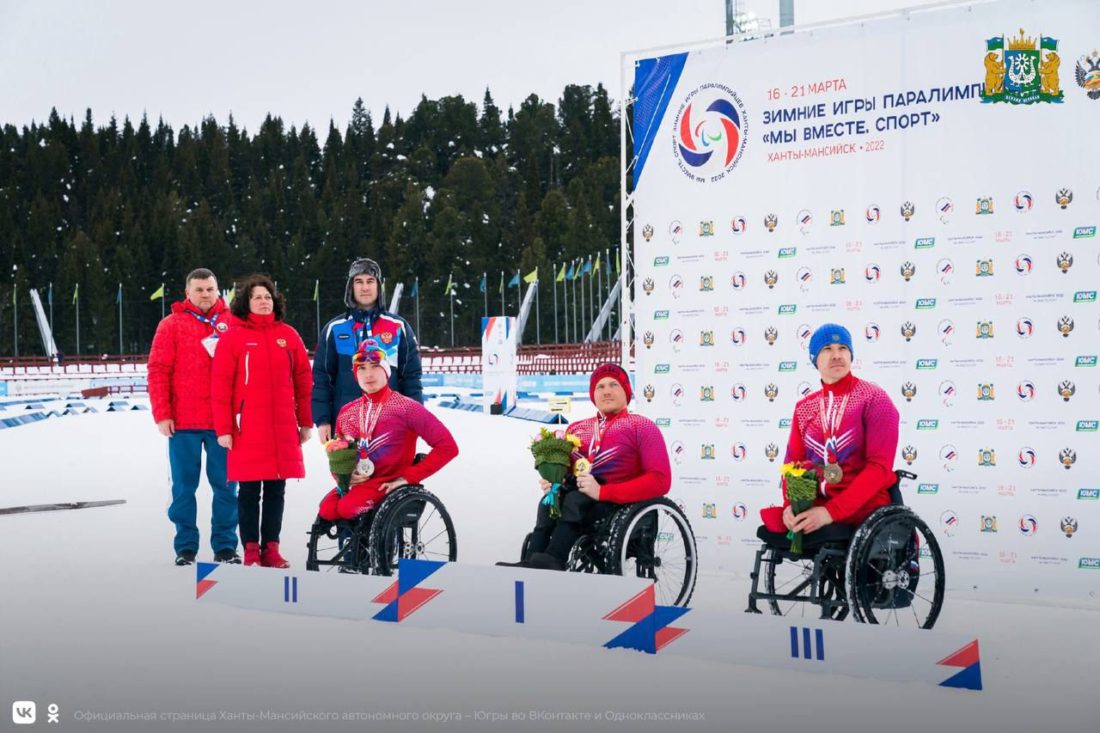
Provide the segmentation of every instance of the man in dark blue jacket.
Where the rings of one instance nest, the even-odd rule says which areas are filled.
[[[328,322],[322,330],[313,366],[312,418],[318,429],[318,436],[322,443],[332,437],[332,427],[341,408],[363,394],[352,371],[351,360],[361,342],[372,337],[385,345],[385,351],[396,355],[396,363],[391,364],[390,388],[422,404],[421,366],[416,339],[411,326],[401,317],[383,310],[379,301],[381,274],[380,266],[369,258],[360,258],[351,263],[345,293],[346,312]]]

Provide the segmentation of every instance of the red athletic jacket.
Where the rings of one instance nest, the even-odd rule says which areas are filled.
[[[176,430],[196,429],[209,430],[213,428],[211,405],[211,357],[201,341],[213,334],[225,336],[231,317],[223,301],[219,298],[208,313],[204,314],[188,300],[172,304],[172,314],[164,318],[157,327],[148,360],[148,389],[154,421],[174,420]]]
[[[233,435],[233,446],[228,455],[227,475],[230,481],[303,478],[305,474],[303,457],[298,438],[298,428],[311,426],[310,396],[312,387],[311,368],[306,349],[297,331],[286,323],[274,320],[274,315],[260,316],[251,313],[244,321],[234,319],[232,326],[219,343],[213,365],[212,395],[214,428],[218,435]]]

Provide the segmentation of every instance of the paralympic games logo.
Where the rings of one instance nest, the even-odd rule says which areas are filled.
[[[1022,253],[1015,259],[1015,268],[1018,274],[1025,276],[1031,273],[1033,266],[1032,258],[1027,253]]]
[[[716,182],[725,177],[739,162],[748,137],[748,121],[741,98],[729,87],[716,83],[708,83],[689,93],[681,106],[674,122],[674,152],[680,169],[690,180]]]
[[[1025,446],[1018,451],[1018,463],[1022,468],[1029,469],[1035,465],[1037,457],[1036,453],[1033,448]]]
[[[881,271],[878,265],[874,263],[869,263],[865,269],[865,278],[868,282],[873,284],[879,282],[881,275]]]
[[[1025,380],[1019,383],[1017,387],[1017,395],[1021,402],[1029,402],[1034,398],[1035,392],[1035,386],[1031,381]]]
[[[1033,536],[1037,531],[1037,520],[1032,514],[1023,514],[1019,520],[1019,529],[1021,533],[1026,536]]]

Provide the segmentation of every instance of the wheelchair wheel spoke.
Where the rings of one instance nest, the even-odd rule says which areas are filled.
[[[446,533],[447,529],[446,530],[446,526],[431,538],[422,542],[423,546],[427,546],[430,544],[441,535]]]
[[[425,526],[432,516],[436,515],[436,510],[437,508],[433,502],[432,506],[432,510],[430,514],[422,520],[420,525],[421,527]]]

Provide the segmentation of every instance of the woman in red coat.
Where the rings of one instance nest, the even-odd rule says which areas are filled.
[[[228,449],[228,480],[239,482],[238,503],[240,536],[245,549],[243,564],[285,568],[290,566],[278,551],[283,512],[285,484],[287,478],[303,478],[305,474],[301,445],[310,438],[312,376],[307,351],[297,331],[284,322],[285,300],[268,277],[254,274],[239,284],[230,309],[237,320],[220,342],[213,363],[212,396],[214,427],[220,444]]]

